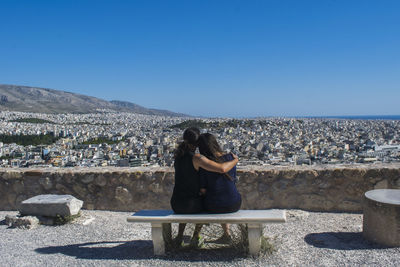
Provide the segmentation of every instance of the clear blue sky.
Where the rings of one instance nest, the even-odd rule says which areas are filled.
[[[165,109],[194,115],[211,116],[274,116],[377,115],[400,114],[400,1],[374,0],[320,0],[310,1],[304,0],[222,1],[162,0],[124,1],[112,0],[106,1],[0,0],[0,83],[44,87],[85,94],[109,100],[127,100],[147,107]]]

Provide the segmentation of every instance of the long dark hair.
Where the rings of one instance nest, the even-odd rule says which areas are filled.
[[[209,133],[202,133],[198,139],[198,142],[199,152],[203,155],[209,159],[220,163],[224,161],[217,155],[225,153],[224,152],[221,148],[216,139],[215,136]],[[230,180],[233,180],[231,176],[227,173],[224,173],[224,176]]]
[[[216,155],[223,153],[223,152],[214,135],[213,135],[209,133],[205,133],[201,134],[198,140],[199,152],[203,155],[207,157],[209,159],[217,162],[221,162],[221,159]]]
[[[185,130],[183,136],[183,141],[179,144],[177,150],[176,148],[175,153],[174,155],[175,159],[183,156],[184,154],[189,152],[194,153],[196,149],[198,143],[198,139],[200,135],[200,131],[198,128],[194,127],[190,127]]]

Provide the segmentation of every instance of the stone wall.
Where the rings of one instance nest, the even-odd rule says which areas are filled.
[[[30,197],[40,194],[70,194],[84,201],[84,208],[91,209],[122,211],[133,211],[143,209],[170,209],[169,201],[172,193],[174,182],[174,174],[173,169],[167,168],[97,168],[81,169],[77,168],[65,169],[0,169],[0,210],[16,210],[20,202]],[[395,164],[387,165],[372,165],[312,167],[249,167],[239,168],[238,173],[239,180],[238,187],[243,199],[242,209],[295,208],[318,211],[361,211],[361,204],[363,193],[374,188],[385,188],[400,189],[400,165]]]

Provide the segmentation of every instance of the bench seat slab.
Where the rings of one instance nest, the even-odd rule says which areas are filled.
[[[174,214],[174,212],[170,210],[142,210],[135,213],[127,218],[128,222],[167,223],[257,223],[282,223],[286,222],[286,217],[285,210],[240,210],[234,213],[214,214]]]

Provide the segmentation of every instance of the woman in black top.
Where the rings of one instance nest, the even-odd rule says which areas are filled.
[[[220,163],[210,160],[202,155],[195,153],[197,146],[198,139],[200,135],[199,129],[193,127],[185,130],[182,143],[180,143],[175,153],[175,160],[174,164],[175,172],[175,183],[171,201],[171,206],[175,213],[186,214],[203,212],[202,196],[200,196],[199,167],[213,172],[224,173],[232,169],[237,164],[238,160],[235,155],[231,161]],[[197,223],[192,239],[194,244],[198,243],[200,236],[201,225]],[[176,242],[179,246],[181,242],[186,224],[179,224],[179,229]]]

